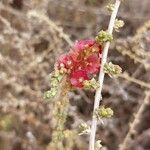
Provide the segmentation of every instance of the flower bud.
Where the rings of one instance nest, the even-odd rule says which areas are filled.
[[[113,116],[113,110],[112,109],[108,107],[109,108],[106,108],[103,106],[101,107],[97,109],[96,108],[95,114],[98,119],[103,118],[111,118],[109,117]]]
[[[109,41],[110,43],[113,39],[113,38],[111,34],[110,34],[106,31],[101,30],[96,37],[96,42],[101,44]]]
[[[114,28],[116,32],[119,32],[119,29],[123,27],[124,26],[124,22],[125,21],[121,20],[116,19],[115,22]]]
[[[101,141],[102,140],[98,140],[98,142],[97,140],[94,146],[94,150],[100,150],[102,148]]]
[[[85,123],[81,123],[78,128],[78,131],[79,135],[86,134],[90,133],[90,127]]]
[[[95,89],[99,88],[100,84],[98,80],[97,82],[93,77],[91,80],[85,80],[83,84],[85,89],[91,90],[92,89],[97,90]]]
[[[108,74],[110,77],[115,77],[122,73],[122,68],[118,65],[112,64],[110,61],[108,64],[107,62],[104,66],[104,72]]]
[[[116,5],[109,3],[106,7],[109,12],[112,12],[114,10],[114,6]]]

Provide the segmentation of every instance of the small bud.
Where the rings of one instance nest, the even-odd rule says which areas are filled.
[[[122,73],[122,68],[118,65],[112,64],[110,61],[108,64],[107,62],[104,66],[104,72],[108,74],[110,77],[115,77]]]
[[[54,75],[54,77],[58,77],[60,74],[59,70],[55,70],[53,77]]]
[[[63,74],[58,70],[57,69],[54,73],[54,78],[55,78],[60,82],[63,77]]]
[[[60,70],[55,70],[55,72],[52,72],[54,73],[50,75],[50,79],[51,89],[46,92],[45,91],[44,98],[48,99],[53,97],[57,94],[58,88],[59,85],[62,79],[64,74],[61,73]]]
[[[103,106],[101,107],[97,109],[96,108],[95,114],[98,119],[103,118],[109,118],[113,116],[113,110],[112,109],[108,107],[109,108],[106,108]]]
[[[112,12],[114,9],[115,5],[110,3],[106,6],[106,7],[109,12]]]
[[[83,82],[84,88],[89,90],[94,89],[95,90],[100,87],[100,85],[99,81],[97,81],[93,78],[90,80],[86,80]]]
[[[61,68],[64,68],[65,66],[62,62],[60,65]]]
[[[100,150],[102,148],[101,141],[102,140],[97,140],[99,141],[96,141],[94,148],[94,150]]]
[[[115,22],[114,28],[116,32],[119,32],[119,29],[123,27],[124,26],[124,22],[125,21],[121,20],[116,19]]]
[[[83,76],[82,78],[81,76],[79,79],[79,83],[80,81],[82,83],[84,80]]]
[[[51,98],[50,93],[50,91],[46,91],[44,94],[44,99],[47,99]]]
[[[89,134],[90,132],[90,127],[85,123],[81,123],[78,128],[78,131],[79,135],[85,134]]]
[[[54,87],[58,86],[59,81],[55,78],[54,78],[52,79],[51,80],[51,86]]]
[[[62,74],[65,74],[67,71],[67,69],[63,67],[58,71]]]
[[[109,41],[111,42],[113,39],[112,35],[110,34],[106,31],[101,30],[96,37],[96,42],[101,44]]]
[[[99,50],[99,48],[95,47],[93,47],[92,50],[92,52],[98,52]]]
[[[51,88],[49,91],[45,92],[44,97],[44,98],[48,99],[51,98],[55,96],[57,92],[57,88]]]

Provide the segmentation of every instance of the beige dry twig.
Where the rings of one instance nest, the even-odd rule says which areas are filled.
[[[149,106],[150,104],[150,91],[146,91],[145,93],[145,97],[143,102],[135,116],[135,118],[133,122],[131,123],[130,128],[123,142],[120,146],[119,150],[127,150],[127,148],[128,144],[131,139],[131,135],[136,134],[136,128],[140,123],[141,125],[141,121],[140,121],[142,117],[144,111],[148,104]]]

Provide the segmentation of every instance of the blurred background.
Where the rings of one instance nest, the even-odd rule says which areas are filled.
[[[105,8],[106,4],[110,1],[104,0],[0,0],[0,150],[46,150],[48,145],[51,140],[53,125],[52,115],[53,105],[49,102],[43,99],[43,93],[49,89],[49,75],[53,70],[53,66],[56,59],[63,53],[67,52],[74,41],[79,39],[94,38],[101,29],[107,30],[110,15]],[[110,107],[114,110],[114,118],[104,120],[104,125],[98,124],[97,139],[101,139],[104,150],[118,150],[120,145],[123,141],[129,129],[129,125],[133,120],[136,113],[144,101],[146,94],[150,92],[150,4],[150,0],[124,0],[121,6],[117,17],[124,20],[125,25],[119,32],[114,34],[114,40],[110,48],[108,60],[120,65],[123,69],[123,73],[118,79],[112,79],[106,75],[103,91],[103,104]],[[75,129],[80,122],[84,121],[90,124],[93,108],[94,92],[81,91],[77,90],[69,93],[70,101],[70,106],[66,124],[66,129]],[[133,134],[128,142],[127,150],[150,150],[150,107],[148,106],[143,109],[142,115],[136,128],[136,134]],[[87,150],[88,144],[88,135],[78,136],[74,141],[74,150]]]

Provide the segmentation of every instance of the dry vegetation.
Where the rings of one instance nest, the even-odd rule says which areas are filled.
[[[85,38],[94,37],[99,30],[103,28],[106,29],[108,24],[109,14],[104,9],[106,2],[105,0],[62,0],[0,0],[0,150],[45,150],[51,139],[53,124],[52,113],[53,107],[50,102],[43,100],[43,94],[48,88],[49,83],[48,74],[52,71],[55,60],[60,54],[66,52],[75,40]],[[149,0],[126,0],[122,5],[119,15],[125,22],[125,27],[116,36],[111,48],[109,55],[109,60],[120,65],[123,69],[124,73],[117,79],[106,78],[103,92],[104,104],[112,107],[115,113],[114,117],[103,121],[106,123],[102,126],[98,126],[97,138],[101,139],[105,150],[117,150],[124,139],[129,129],[129,124],[134,120],[134,116],[140,107],[144,103],[144,99],[148,99],[142,109],[138,118],[138,122],[130,129],[129,138],[126,142],[126,150],[150,150],[150,120],[149,116],[150,112],[149,98],[150,88],[150,44],[150,21]],[[90,122],[93,105],[94,92],[78,91],[70,92],[70,101],[71,105],[69,109],[69,114],[67,119],[66,128],[71,129],[76,127],[83,120]],[[86,150],[88,143],[87,136],[76,137],[74,148],[76,150]],[[69,141],[74,140],[73,136]]]

